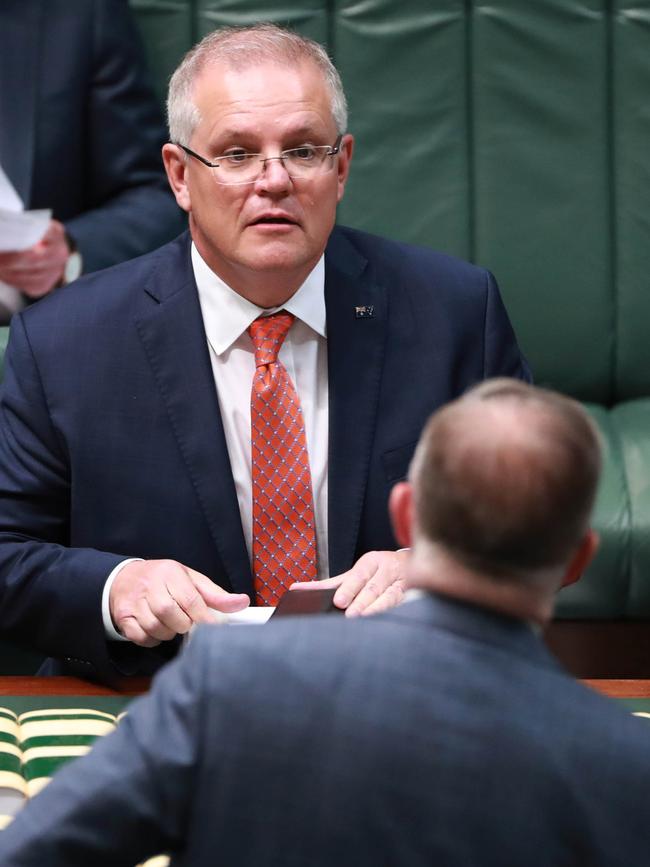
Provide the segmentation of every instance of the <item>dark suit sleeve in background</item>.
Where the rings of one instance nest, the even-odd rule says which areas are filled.
[[[517,378],[527,382],[532,382],[531,370],[519,347],[496,281],[491,272],[485,272],[487,285],[484,339],[484,378],[507,376]]]
[[[66,228],[84,254],[84,271],[93,271],[139,255],[168,241],[184,228],[184,217],[170,192],[162,164],[160,149],[166,134],[146,73],[141,42],[125,0],[102,0],[94,3],[95,13],[89,38],[92,46],[92,79],[87,82],[86,125],[86,148],[83,157],[87,201],[83,212],[66,221]]]

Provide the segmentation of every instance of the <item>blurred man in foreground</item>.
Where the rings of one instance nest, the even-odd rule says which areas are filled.
[[[647,726],[566,676],[543,646],[538,633],[550,616],[556,591],[583,571],[597,544],[588,522],[599,476],[600,452],[596,431],[581,407],[569,399],[513,381],[495,379],[436,413],[425,429],[406,483],[394,487],[390,509],[398,540],[412,546],[407,582],[423,591],[420,598],[360,622],[325,615],[256,627],[209,627],[198,631],[185,654],[157,678],[151,695],[136,703],[116,731],[57,777],[0,836],[0,861],[4,866],[129,865],[156,851],[174,852],[173,863],[201,867],[215,863],[277,867],[387,865],[466,867],[594,867],[645,863],[650,842],[646,810],[650,773],[650,733]]]

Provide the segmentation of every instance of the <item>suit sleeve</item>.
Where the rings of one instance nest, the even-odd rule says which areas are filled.
[[[5,867],[63,867],[74,863],[99,867],[130,867],[150,856],[181,849],[187,838],[201,750],[200,736],[203,722],[204,680],[207,664],[198,635],[185,652],[155,680],[150,694],[132,705],[114,733],[100,739],[88,755],[64,767],[43,791],[29,802],[0,836],[0,863]]]
[[[167,137],[153,92],[148,83],[142,46],[125,0],[96,0],[93,27],[93,75],[87,86],[86,140],[88,144],[86,165],[82,168],[89,208],[66,222],[66,229],[83,253],[85,271],[94,271],[134,257],[164,244],[184,229],[185,219],[170,191],[163,167],[160,149]]]
[[[527,382],[533,382],[530,368],[518,345],[516,337],[507,313],[496,281],[491,273],[486,272],[487,290],[484,337],[483,377],[487,378],[503,376],[517,378]]]
[[[0,403],[0,633],[48,655],[67,659],[106,672],[105,676],[116,673],[109,659],[109,643],[105,639],[101,613],[101,594],[107,575],[124,557],[87,548],[69,548],[71,471],[64,442],[53,419],[53,408],[48,405],[35,359],[32,354],[22,318],[19,314],[13,319],[9,344],[6,355],[5,375]],[[88,677],[96,673],[89,669]]]

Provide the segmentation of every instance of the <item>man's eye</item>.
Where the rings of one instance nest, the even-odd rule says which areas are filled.
[[[234,150],[236,151],[231,151],[224,154],[219,157],[219,161],[226,162],[230,165],[244,165],[249,163],[259,155],[240,150]]]
[[[292,149],[286,152],[292,157],[300,161],[308,161],[313,160],[317,152],[314,146],[305,145],[298,148]]]

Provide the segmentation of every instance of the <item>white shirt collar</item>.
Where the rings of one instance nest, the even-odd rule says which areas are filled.
[[[326,337],[326,315],[324,293],[325,267],[323,254],[301,286],[282,307],[269,310],[257,306],[233,290],[217,275],[211,270],[198,251],[193,242],[191,248],[191,257],[207,338],[214,352],[219,356],[229,348],[258,316],[281,309],[291,313],[322,337]]]

